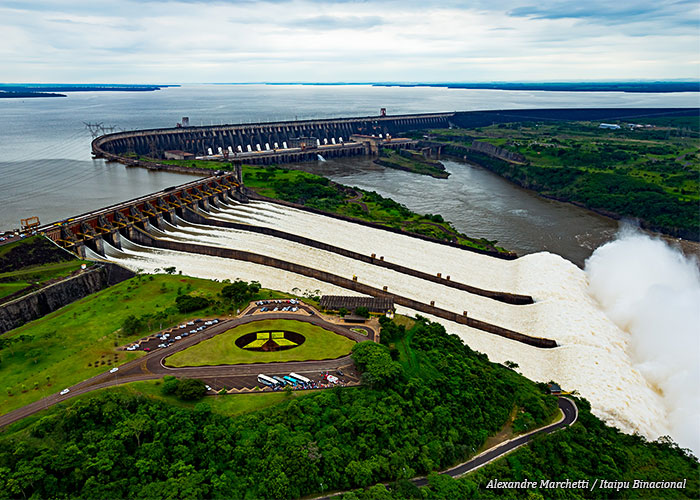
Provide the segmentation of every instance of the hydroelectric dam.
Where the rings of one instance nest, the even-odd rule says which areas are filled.
[[[401,135],[401,128],[420,130],[439,126],[476,127],[506,122],[546,120],[628,120],[656,115],[697,116],[697,110],[641,109],[518,110],[414,115],[416,123],[396,123],[399,117],[378,116],[364,118],[163,129],[112,134],[95,139],[92,152],[110,160],[153,168],[175,167],[139,163],[138,155],[165,160],[165,151],[177,149],[195,156],[229,155],[218,176],[201,169],[208,177],[43,227],[42,231],[59,245],[93,260],[107,260],[134,271],[156,273],[173,266],[184,274],[207,279],[260,280],[261,286],[301,296],[304,289],[329,295],[366,295],[392,298],[399,314],[424,316],[439,323],[473,349],[500,363],[515,362],[523,375],[540,382],[555,381],[568,390],[578,390],[590,403],[597,416],[627,432],[640,432],[651,439],[666,432],[662,423],[667,416],[663,402],[634,364],[627,350],[629,334],[621,330],[591,297],[585,272],[559,255],[544,251],[509,260],[371,226],[365,223],[257,197],[246,189],[239,167],[243,162],[263,164],[315,159],[321,147],[350,153],[350,148],[364,149],[363,138]],[[316,148],[291,148],[294,138],[317,139]],[[350,145],[352,135],[363,136],[356,146]],[[194,168],[176,166],[194,173]]]
[[[174,128],[131,131],[105,135],[95,139],[92,144],[92,151],[95,156],[132,165],[138,165],[172,157],[183,159],[202,158],[244,162],[250,164],[265,164],[298,162],[316,160],[319,153],[327,158],[370,154],[380,139],[383,147],[403,148],[411,141],[394,138],[400,133],[414,130],[449,127],[454,113],[445,113],[386,116],[383,109],[381,116],[349,118],[196,127],[182,126]],[[147,161],[142,160],[142,156],[148,157]]]
[[[604,108],[461,111],[417,114],[389,115],[383,107],[378,115],[372,116],[210,126],[190,127],[185,119],[177,127],[119,132],[101,136],[92,141],[93,156],[130,165],[158,169],[194,171],[190,168],[157,163],[159,159],[190,159],[203,158],[222,161],[244,162],[248,164],[268,164],[314,161],[319,154],[326,158],[342,157],[376,153],[376,147],[402,148],[410,146],[406,139],[397,138],[401,133],[438,128],[461,127],[477,127],[500,123],[561,120],[627,120],[652,116],[691,116],[698,109],[680,108]]]
[[[211,170],[200,169],[205,178],[45,226],[42,231],[57,244],[82,257],[110,260],[135,268],[167,268],[177,259],[187,260],[192,267],[208,262],[199,274],[211,276],[211,265],[231,270],[216,276],[238,277],[246,265],[250,276],[267,273],[276,276],[267,287],[276,288],[275,281],[286,277],[288,291],[297,287],[293,281],[328,285],[332,292],[343,290],[376,297],[388,296],[399,306],[538,348],[556,348],[557,342],[541,335],[554,333],[537,325],[550,316],[534,314],[539,310],[547,310],[552,305],[536,302],[528,291],[528,280],[520,280],[519,275],[531,272],[531,266],[486,252],[476,252],[425,237],[398,234],[366,222],[323,213],[304,207],[259,198],[245,188],[241,163],[265,164],[315,160],[318,154],[344,156],[368,153],[380,143],[403,147],[405,143],[397,136],[404,132],[435,128],[480,126],[493,123],[543,119],[611,119],[617,116],[644,116],[649,110],[616,109],[570,110],[526,110],[438,113],[388,116],[383,112],[378,116],[200,127],[181,127],[123,132],[98,137],[91,143],[94,155],[130,165],[198,171],[183,165],[158,165],[158,161],[178,152],[184,157],[213,157],[226,162],[214,177]]]

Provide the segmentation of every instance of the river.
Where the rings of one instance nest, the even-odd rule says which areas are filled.
[[[0,230],[18,227],[20,218],[38,216],[44,224],[191,180],[193,176],[164,172],[153,172],[92,159],[90,153],[91,134],[84,123],[99,124],[119,130],[173,126],[185,115],[193,125],[372,115],[385,106],[390,114],[460,110],[564,107],[655,107],[696,106],[696,93],[652,94],[569,92],[541,92],[352,86],[236,85],[191,85],[152,92],[72,92],[65,98],[0,99],[0,207]],[[524,254],[544,250],[555,252],[580,265],[593,249],[613,235],[618,223],[566,204],[541,199],[481,169],[457,162],[446,162],[451,178],[441,180],[375,167],[366,159],[322,162],[312,168],[341,182],[380,192],[422,213],[440,213],[467,234],[498,240],[502,246]]]
[[[499,245],[523,255],[545,250],[558,254],[579,265],[601,244],[611,238],[618,228],[618,222],[566,203],[545,199],[518,187],[482,168],[458,161],[442,160],[450,176],[445,180],[375,166],[370,159],[340,159],[304,165],[304,170],[326,176],[337,182],[376,192],[404,204],[412,210],[421,214],[440,213],[452,222],[457,229],[471,236],[497,240]]]

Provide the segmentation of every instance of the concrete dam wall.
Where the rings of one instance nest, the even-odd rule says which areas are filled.
[[[112,263],[106,263],[99,265],[95,268],[46,287],[23,297],[0,306],[0,333],[4,333],[28,322],[39,318],[69,304],[134,276],[134,272]]]
[[[215,154],[219,150],[245,154],[244,163],[276,163],[316,160],[316,148],[288,152],[293,147],[292,138],[309,137],[317,139],[324,147],[322,152],[323,156],[346,156],[366,153],[364,145],[349,142],[352,135],[379,136],[394,136],[406,131],[449,126],[450,120],[454,113],[423,114],[348,118],[281,122],[142,130],[116,133],[99,137],[92,142],[92,152],[97,156],[120,161],[133,162],[138,161],[126,155],[145,155],[155,158],[163,158],[163,151],[177,150],[196,155],[207,155],[210,148]],[[236,155],[230,154],[227,159],[233,159]]]

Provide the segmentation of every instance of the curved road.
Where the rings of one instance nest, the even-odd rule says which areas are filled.
[[[558,400],[558,405],[563,417],[559,421],[526,434],[510,440],[489,449],[474,457],[468,461],[441,472],[440,473],[456,478],[473,471],[503,456],[532,441],[534,437],[540,434],[551,433],[564,427],[569,426],[576,422],[578,415],[578,410],[574,402],[568,398],[560,397]],[[423,487],[428,485],[428,481],[426,477],[417,477],[409,480],[418,487]],[[336,497],[348,491],[343,491],[334,493],[330,495],[318,497],[314,497],[314,500],[324,500]],[[383,483],[387,485],[390,483]]]
[[[578,410],[574,402],[567,398],[559,397],[558,404],[563,416],[559,421],[549,425],[513,439],[487,450],[466,462],[444,471],[442,473],[455,478],[477,469],[528,443],[536,436],[540,434],[549,433],[553,432],[564,427],[572,425],[577,419],[578,415]],[[411,480],[418,486],[427,486],[427,478],[422,477]]]
[[[215,380],[220,379],[235,383],[257,385],[256,376],[263,371],[269,374],[286,374],[290,372],[305,373],[317,373],[327,371],[334,371],[340,368],[349,372],[354,372],[354,365],[349,355],[334,359],[315,361],[298,361],[275,363],[264,363],[175,368],[166,366],[164,360],[169,356],[237,326],[255,321],[267,319],[289,319],[307,322],[347,337],[358,342],[368,340],[365,336],[338,325],[327,322],[315,315],[306,316],[290,313],[266,313],[262,315],[248,315],[234,319],[221,321],[200,333],[186,337],[165,348],[158,349],[142,357],[121,365],[116,373],[105,372],[70,387],[70,392],[62,396],[57,393],[0,416],[0,428],[73,397],[103,388],[131,382],[156,379],[169,375]],[[211,383],[215,390],[220,388]]]

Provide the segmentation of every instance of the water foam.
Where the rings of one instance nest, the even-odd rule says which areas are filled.
[[[634,366],[662,396],[671,435],[681,446],[689,448],[698,456],[700,449],[700,365],[700,273],[696,260],[688,258],[661,240],[651,238],[630,227],[624,227],[615,240],[598,248],[586,263],[586,272],[590,281],[590,293],[600,304],[606,313],[628,336],[627,350]]]

